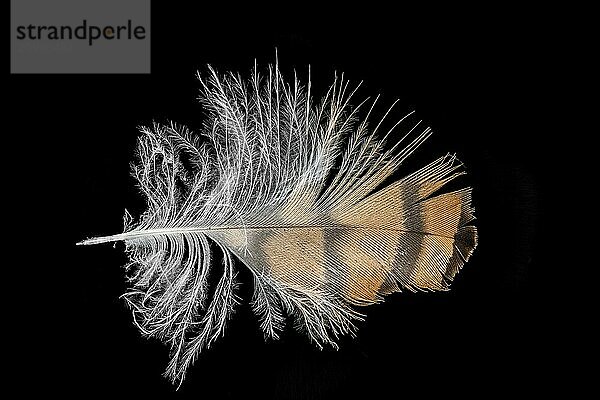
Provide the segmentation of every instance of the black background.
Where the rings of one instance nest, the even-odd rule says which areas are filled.
[[[15,327],[23,343],[12,349],[26,355],[20,369],[28,379],[27,387],[60,392],[121,394],[131,392],[210,398],[326,398],[343,395],[398,398],[408,393],[447,394],[514,393],[537,388],[552,356],[544,340],[544,321],[551,289],[543,285],[544,267],[539,251],[545,231],[542,171],[545,152],[533,99],[545,80],[540,58],[552,39],[529,24],[525,15],[499,10],[471,14],[471,10],[420,10],[399,9],[327,10],[320,8],[291,9],[272,16],[269,9],[237,9],[231,5],[190,7],[154,2],[152,12],[152,73],[148,75],[10,75],[9,118],[14,121],[4,160],[13,160],[5,181],[15,189],[17,206],[28,206],[28,212],[19,214],[24,236],[41,244],[22,248],[16,265],[24,270],[14,287],[19,293]],[[461,182],[473,186],[481,244],[448,293],[391,295],[384,304],[369,307],[356,339],[343,338],[340,351],[316,349],[289,326],[279,342],[264,343],[257,321],[248,304],[252,292],[250,274],[240,270],[242,303],[222,339],[201,355],[178,393],[161,375],[168,361],[168,348],[140,337],[123,302],[117,298],[125,289],[122,246],[75,247],[77,240],[121,231],[124,208],[138,216],[144,205],[128,172],[139,124],[171,120],[199,129],[202,119],[195,73],[209,63],[220,71],[232,70],[247,74],[255,60],[263,66],[274,61],[276,47],[283,72],[289,76],[295,67],[303,79],[310,63],[314,90],[322,94],[338,70],[353,82],[364,80],[362,96],[382,93],[384,105],[400,97],[400,114],[413,108],[436,133],[406,164],[404,174],[448,152],[456,152],[470,172]]]

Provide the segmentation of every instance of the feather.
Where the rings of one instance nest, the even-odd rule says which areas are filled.
[[[235,259],[250,270],[254,278],[253,308],[266,338],[277,339],[288,315],[294,316],[297,328],[320,348],[325,345],[336,347],[338,337],[356,332],[355,323],[365,317],[355,308],[383,301],[384,296],[397,291],[446,290],[477,245],[470,188],[439,194],[444,185],[462,174],[462,165],[449,154],[386,186],[403,161],[432,134],[430,128],[421,128],[412,112],[398,121],[384,136],[379,134],[383,121],[393,110],[394,104],[372,130],[367,121],[378,99],[371,102],[366,117],[358,118],[368,101],[350,107],[360,83],[352,88],[343,76],[337,77],[319,104],[312,101],[310,78],[306,87],[295,78],[291,85],[285,82],[276,63],[262,77],[255,67],[248,81],[233,73],[220,75],[209,66],[208,77],[198,77],[202,86],[200,100],[207,114],[199,135],[175,124],[142,127],[132,173],[147,201],[147,209],[135,224],[128,213],[122,234],[84,240],[83,245],[123,241],[130,260],[127,269],[131,288],[123,296],[132,310],[134,322],[145,336],[158,338],[171,346],[171,359],[165,375],[174,382],[182,382],[186,372],[201,350],[209,347],[222,333],[238,301]],[[386,146],[386,138],[401,125],[407,133],[394,146]],[[223,266],[213,266],[212,254],[215,248],[221,255]],[[211,297],[209,285],[218,280]]]

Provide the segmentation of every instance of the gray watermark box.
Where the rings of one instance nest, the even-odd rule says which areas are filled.
[[[11,0],[11,73],[150,73],[151,58],[150,49],[150,0]]]

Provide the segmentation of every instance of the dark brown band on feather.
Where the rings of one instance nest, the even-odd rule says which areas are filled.
[[[402,236],[400,251],[396,256],[394,263],[397,269],[396,273],[401,277],[400,283],[406,286],[410,289],[414,281],[414,276],[417,272],[418,267],[417,262],[419,256],[422,250],[423,235],[409,233]],[[401,185],[401,194],[402,210],[405,220],[403,229],[413,232],[423,232],[424,228],[424,223],[418,185]]]

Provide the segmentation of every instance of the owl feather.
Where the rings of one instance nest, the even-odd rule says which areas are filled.
[[[209,66],[206,76],[200,76],[200,101],[207,115],[198,134],[173,123],[142,127],[132,174],[147,201],[147,209],[135,223],[127,213],[124,233],[82,241],[86,245],[123,240],[130,261],[126,267],[131,288],[123,295],[132,312],[134,322],[145,336],[160,339],[171,347],[171,359],[165,375],[179,385],[200,352],[221,336],[238,302],[236,270],[244,266],[252,273],[254,288],[252,304],[266,338],[277,339],[289,316],[317,347],[334,346],[342,335],[355,335],[356,323],[365,317],[356,308],[383,301],[392,292],[445,290],[478,244],[469,188],[443,193],[442,187],[465,172],[455,156],[445,155],[403,178],[393,181],[399,166],[432,134],[410,113],[399,120],[383,135],[380,131],[395,107],[395,102],[373,128],[367,123],[379,97],[350,106],[360,85],[352,86],[341,74],[318,103],[312,99],[310,77],[304,86],[296,76],[290,85],[283,79],[277,63],[261,75],[255,66],[248,79],[232,73],[221,75]],[[403,128],[405,135],[388,146],[390,133]],[[213,254],[219,252],[220,265],[213,265]]]

